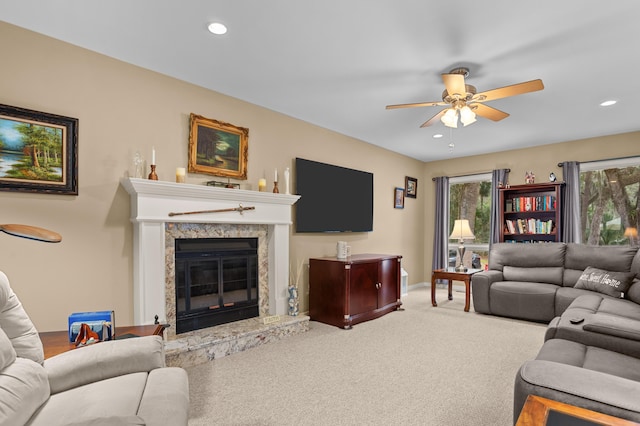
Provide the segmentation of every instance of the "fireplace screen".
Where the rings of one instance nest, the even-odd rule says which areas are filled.
[[[201,238],[197,239],[175,239],[176,334],[258,316],[258,271],[257,238]]]

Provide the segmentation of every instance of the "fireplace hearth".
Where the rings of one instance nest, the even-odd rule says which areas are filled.
[[[199,238],[191,239],[177,238],[175,242],[175,281],[176,303],[176,330],[177,334],[259,316],[258,291],[258,238]]]

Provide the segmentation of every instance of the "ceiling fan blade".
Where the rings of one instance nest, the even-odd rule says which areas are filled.
[[[466,89],[464,76],[460,74],[442,74],[442,78],[448,94],[451,96],[457,94],[461,97],[464,98],[466,94]]]
[[[527,93],[542,90],[544,87],[542,80],[538,79],[530,81],[512,85],[494,89],[476,94],[473,98],[474,102],[484,102]]]
[[[489,119],[493,121],[499,121],[509,116],[509,114],[484,104],[478,103],[474,103],[469,105],[475,113],[480,116]]]
[[[431,118],[425,122],[419,127],[423,128],[432,125],[438,121],[446,111],[448,109],[443,109]]]
[[[35,226],[16,224],[0,224],[0,230],[8,234],[16,236],[40,241],[56,243],[62,241],[62,236],[56,232]]]
[[[447,105],[447,104],[441,101],[430,101],[432,102],[410,103],[405,104],[387,105],[386,108],[387,109],[408,108],[419,107],[434,106],[438,106]]]

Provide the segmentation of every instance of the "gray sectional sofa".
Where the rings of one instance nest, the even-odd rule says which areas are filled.
[[[528,395],[537,395],[640,423],[640,300],[640,252],[637,247],[622,246],[604,247],[560,243],[528,244],[501,243],[493,245],[490,255],[489,270],[475,274],[472,280],[474,307],[477,312],[548,323],[544,342],[535,359],[525,362],[516,374],[514,389],[514,424],[517,419]]]
[[[637,247],[623,246],[591,246],[579,244],[552,243],[530,244],[497,243],[492,246],[489,258],[489,270],[475,274],[472,279],[472,295],[475,312],[542,322],[548,322],[563,313],[578,296],[594,294],[594,291],[574,287],[587,267],[591,267],[610,272],[632,272],[640,278],[640,257]],[[632,286],[625,293],[625,298],[640,303],[640,280],[636,279]]]

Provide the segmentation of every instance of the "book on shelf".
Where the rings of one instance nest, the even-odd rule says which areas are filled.
[[[511,234],[552,234],[554,230],[554,222],[552,219],[546,220],[547,221],[533,218],[527,219],[509,219],[505,220],[506,230]]]
[[[515,197],[507,200],[505,204],[505,212],[515,212],[538,211],[552,211],[556,209],[556,197],[551,195],[542,195],[539,196]]]

